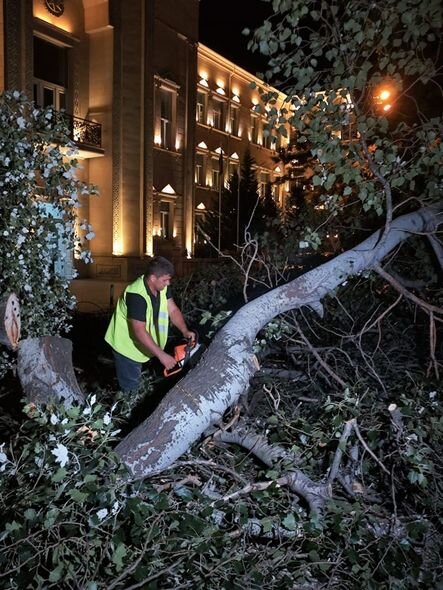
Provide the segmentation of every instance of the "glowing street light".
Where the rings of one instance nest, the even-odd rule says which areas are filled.
[[[392,110],[393,106],[393,102],[392,102],[395,97],[396,91],[395,87],[388,85],[384,84],[377,89],[373,97],[375,105],[377,108],[385,113],[387,113]]]
[[[389,99],[391,95],[391,91],[386,89],[384,89],[380,91],[379,97],[381,101],[385,101]]]

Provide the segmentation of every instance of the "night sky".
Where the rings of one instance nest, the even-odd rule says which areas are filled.
[[[233,62],[254,74],[265,71],[267,64],[267,59],[257,53],[252,53],[247,49],[248,37],[242,35],[242,30],[246,27],[253,30],[259,26],[271,12],[271,3],[259,0],[205,0],[200,0],[200,41],[204,44]]]

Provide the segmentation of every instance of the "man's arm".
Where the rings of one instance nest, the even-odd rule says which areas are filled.
[[[146,323],[135,319],[128,319],[130,329],[137,342],[152,355],[158,358],[159,360],[166,369],[172,369],[176,364],[176,359],[162,350],[155,342],[151,336],[146,330]]]
[[[172,298],[167,299],[168,313],[170,320],[175,327],[182,333],[185,338],[190,339],[188,338],[195,339],[195,333],[189,330],[187,326],[181,311]]]

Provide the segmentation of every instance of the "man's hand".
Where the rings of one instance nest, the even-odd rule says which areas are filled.
[[[157,357],[162,364],[165,368],[167,370],[171,370],[177,363],[174,357],[162,351],[161,354],[158,354]]]
[[[195,332],[187,330],[183,332],[183,337],[187,340],[191,342],[193,344],[196,340],[196,336]]]

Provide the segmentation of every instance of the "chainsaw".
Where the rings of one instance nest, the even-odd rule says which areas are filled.
[[[169,377],[182,371],[184,367],[188,364],[193,355],[199,350],[201,345],[198,341],[198,336],[197,332],[194,332],[194,338],[190,338],[179,344],[174,347],[174,351],[173,355],[176,361],[176,365],[170,369],[164,369],[163,373],[165,377]]]

